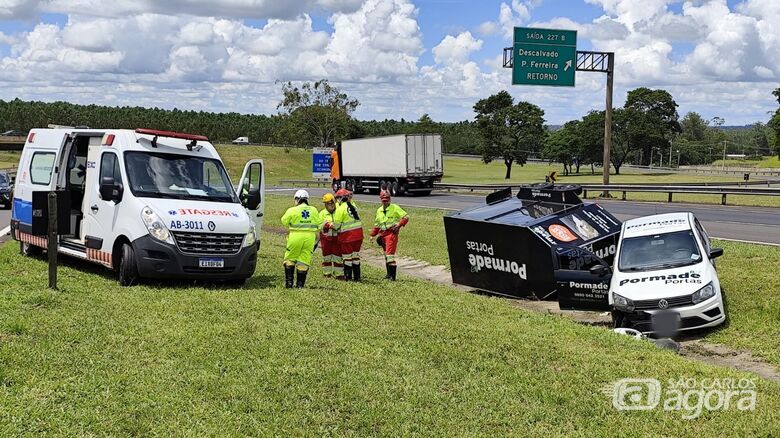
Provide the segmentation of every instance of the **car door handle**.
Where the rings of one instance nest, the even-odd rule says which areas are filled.
[[[99,208],[97,204],[95,204],[90,207],[93,212],[98,212]]]

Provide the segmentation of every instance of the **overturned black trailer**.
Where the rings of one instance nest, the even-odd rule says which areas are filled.
[[[583,202],[579,197],[582,188],[573,185],[557,186],[550,184],[536,184],[522,187],[514,198],[511,189],[504,189],[488,196],[485,204],[459,211],[445,217],[444,222],[453,282],[489,292],[516,297],[526,297],[547,300],[556,300],[555,263],[553,249],[559,252],[561,247],[577,247],[586,249],[611,265],[616,249],[622,223],[597,203]]]

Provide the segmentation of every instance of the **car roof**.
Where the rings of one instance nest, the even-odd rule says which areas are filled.
[[[626,238],[688,230],[692,229],[692,213],[688,212],[678,212],[674,213],[667,213],[641,217],[628,220],[624,222],[623,227],[622,237]]]

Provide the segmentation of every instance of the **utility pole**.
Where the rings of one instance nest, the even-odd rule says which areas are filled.
[[[607,83],[606,96],[605,123],[605,132],[603,158],[603,185],[609,185],[610,157],[612,141],[613,95],[614,63],[614,53],[608,53]],[[610,197],[609,191],[605,190],[602,194],[602,197]]]
[[[726,155],[726,145],[727,141],[725,139],[724,141],[723,158],[722,170],[725,171]]]

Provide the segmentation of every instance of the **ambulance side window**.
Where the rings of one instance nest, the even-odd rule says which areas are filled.
[[[55,159],[55,153],[51,152],[35,152],[32,157],[30,167],[30,176],[32,184],[43,185],[48,185],[50,182]]]
[[[101,158],[100,179],[101,183],[104,177],[113,177],[115,184],[122,184],[122,179],[119,161],[114,153],[104,153]]]
[[[203,165],[204,177],[204,185],[208,187],[217,189],[221,192],[227,192],[224,181],[222,177],[222,174],[217,166],[214,162],[210,161],[205,161]]]

